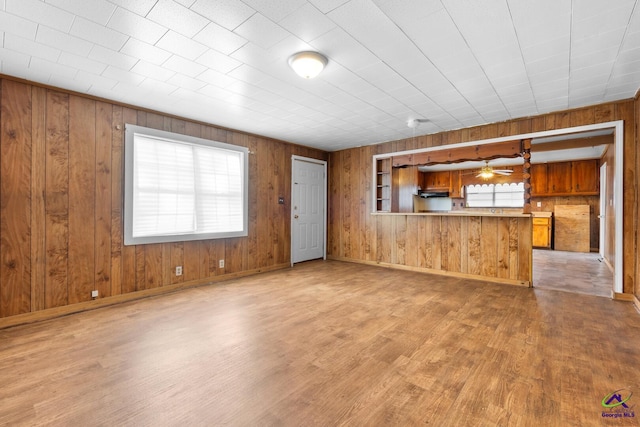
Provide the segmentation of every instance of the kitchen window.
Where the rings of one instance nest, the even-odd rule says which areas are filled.
[[[466,186],[466,207],[523,207],[524,203],[524,183],[514,183],[508,184],[488,184],[470,185]]]

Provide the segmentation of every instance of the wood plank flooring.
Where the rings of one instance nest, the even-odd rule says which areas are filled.
[[[637,406],[640,396],[640,316],[630,303],[577,294],[488,283],[333,261],[314,261],[297,265],[292,269],[253,276],[0,331],[0,425],[122,425],[126,426],[215,425],[299,425],[580,426],[603,425],[601,399],[621,387],[636,391],[629,403]],[[608,420],[607,425],[638,425],[637,418]]]
[[[604,262],[600,260],[600,255],[596,253],[589,253],[533,249],[533,286],[537,288],[600,296],[611,298],[614,279],[611,271]]]

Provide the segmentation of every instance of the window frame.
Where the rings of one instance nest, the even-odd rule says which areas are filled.
[[[124,222],[123,226],[124,238],[124,245],[130,245],[177,242],[215,239],[235,237],[248,237],[248,187],[249,174],[248,167],[248,157],[249,151],[246,147],[165,131],[129,124],[125,124],[124,166],[123,170],[124,178],[124,203],[123,210]],[[175,143],[216,148],[242,153],[241,166],[242,215],[242,230],[202,233],[183,233],[133,237],[133,229],[134,205],[133,201],[134,191],[134,151],[136,135]]]
[[[510,186],[515,184],[516,186],[524,185],[523,181],[516,183],[493,183],[473,184],[469,184],[465,186],[466,188],[465,192],[467,197],[465,203],[466,207],[471,208],[522,208],[524,205],[524,196],[523,199],[523,204],[518,206],[508,205],[496,205],[496,189],[497,185],[506,185]],[[488,187],[493,186],[491,192],[486,192],[486,194],[491,194],[491,206],[470,206],[468,198],[470,193],[468,187],[477,185],[481,187],[485,185]],[[514,192],[497,192],[500,193],[516,193]],[[480,194],[478,193],[471,192],[471,194]],[[523,189],[523,195],[524,193],[524,187]]]

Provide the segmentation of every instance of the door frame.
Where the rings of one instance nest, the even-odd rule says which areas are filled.
[[[290,211],[290,263],[292,267],[294,264],[294,227],[294,202],[293,198],[295,193],[294,190],[295,181],[294,170],[294,165],[296,161],[318,164],[323,166],[323,188],[324,192],[323,205],[323,225],[324,229],[323,238],[323,260],[326,260],[327,254],[327,215],[328,209],[327,205],[328,195],[328,186],[327,161],[296,155],[291,155],[291,183],[290,192],[291,196]]]
[[[606,262],[605,254],[607,233],[606,224],[607,193],[607,163],[605,162],[600,164],[599,173],[600,186],[599,203],[599,214],[598,218],[599,228],[599,253],[602,258]]]

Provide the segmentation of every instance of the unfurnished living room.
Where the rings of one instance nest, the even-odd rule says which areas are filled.
[[[640,5],[638,0],[465,1],[461,0],[0,0],[0,426],[95,426],[253,425],[640,426],[640,297],[638,188],[640,183]]]

